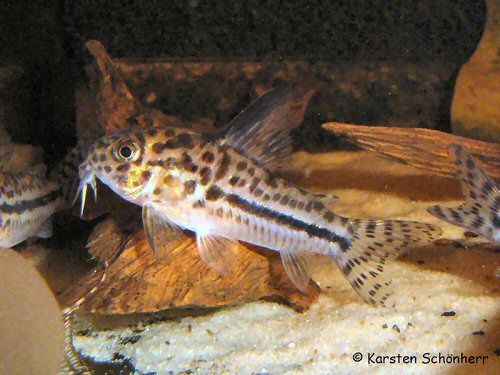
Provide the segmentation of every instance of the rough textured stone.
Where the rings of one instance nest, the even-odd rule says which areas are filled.
[[[14,251],[9,249],[0,249],[0,272],[2,279],[0,287],[0,374],[56,374],[64,357],[64,344],[63,325],[59,308],[54,296],[43,279],[30,262]]]
[[[476,50],[470,59],[462,68],[457,80],[451,114],[453,132],[469,137],[486,140],[500,142],[500,2],[496,0],[487,0],[488,12],[488,17],[485,30],[481,40]]]

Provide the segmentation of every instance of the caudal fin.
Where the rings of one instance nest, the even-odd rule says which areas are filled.
[[[444,207],[439,205],[429,207],[427,211],[434,216],[450,223],[456,225],[483,236],[494,242],[500,243],[500,191],[493,180],[483,171],[462,145],[455,144],[450,147],[449,154],[458,169],[463,193],[466,199],[465,204],[455,208]]]
[[[392,292],[392,282],[390,273],[385,267],[387,261],[395,259],[400,255],[406,253],[410,248],[426,245],[439,237],[441,230],[433,225],[418,222],[394,220],[382,221],[368,220],[370,221],[354,220],[350,222],[353,232],[351,246],[344,252],[338,253],[334,257],[341,270],[355,290],[366,302],[374,306],[384,305]]]

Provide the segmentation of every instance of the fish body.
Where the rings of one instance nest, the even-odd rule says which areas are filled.
[[[384,304],[391,293],[391,282],[384,268],[386,260],[394,258],[409,247],[428,243],[439,235],[439,230],[429,224],[401,221],[352,220],[335,214],[330,207],[338,198],[308,192],[277,176],[272,172],[291,151],[291,139],[278,109],[287,96],[276,90],[263,96],[230,123],[226,132],[214,136],[200,134],[177,128],[130,129],[109,134],[90,146],[87,158],[80,166],[82,201],[83,208],[87,184],[95,188],[96,177],[125,199],[143,207],[143,220],[146,234],[153,251],[160,258],[168,255],[168,248],[158,242],[159,233],[163,231],[165,241],[170,241],[184,229],[195,232],[200,257],[213,268],[224,275],[236,260],[230,250],[232,241],[244,241],[280,252],[285,269],[293,282],[303,292],[310,281],[309,258],[312,253],[324,254],[332,258],[361,297],[372,305]]]
[[[449,154],[457,168],[462,190],[466,200],[464,204],[455,208],[445,207],[440,205],[436,205],[428,208],[429,213],[449,223],[459,226],[484,237],[495,243],[500,244],[500,190],[496,184],[481,168],[470,154],[466,150],[464,146],[457,144],[453,144],[449,150]]]
[[[34,236],[42,238],[48,238],[52,236],[52,229],[51,216],[61,207],[62,199],[59,185],[46,179],[44,167],[37,166],[33,170],[26,172],[0,172],[0,246],[8,248],[16,245],[28,238]]]

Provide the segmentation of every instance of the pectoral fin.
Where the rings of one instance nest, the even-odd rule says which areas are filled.
[[[163,216],[155,209],[149,206],[144,206],[142,211],[143,225],[147,241],[154,254],[157,259],[165,259],[168,255],[170,250],[177,242],[182,240],[182,234],[183,230],[178,226]]]
[[[33,176],[40,178],[45,178],[47,173],[47,167],[42,163],[34,166],[30,171]]]
[[[42,238],[44,239],[51,238],[53,234],[52,222],[52,218],[49,218],[49,219],[45,221],[41,227],[39,229],[36,235],[36,237]]]

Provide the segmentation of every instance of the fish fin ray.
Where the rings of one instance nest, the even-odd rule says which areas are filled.
[[[52,218],[49,218],[41,225],[36,235],[36,237],[44,239],[47,239],[52,237],[53,233]]]
[[[288,248],[280,250],[281,259],[286,272],[288,276],[297,289],[298,289],[305,294],[311,278],[310,266],[311,254],[305,251],[299,251],[292,248]]]
[[[183,230],[176,224],[170,221],[159,213],[155,208],[147,205],[143,207],[142,214],[144,230],[148,244],[153,252],[156,259],[164,260],[168,257],[170,249],[179,241],[183,240],[182,236]]]
[[[338,250],[331,256],[337,263],[342,272],[354,289],[363,300],[373,306],[384,305],[393,293],[393,288],[390,269],[386,268],[386,262],[395,259],[400,255],[405,253],[411,248],[428,244],[439,237],[441,230],[430,224],[408,221],[391,220],[385,221],[367,220],[351,220],[351,226],[354,231],[349,248],[344,251]]]
[[[41,178],[45,178],[47,173],[47,168],[45,164],[41,163],[32,167],[32,168],[30,171],[31,175],[32,175],[35,177]]]
[[[332,195],[323,194],[319,193],[311,193],[315,198],[321,201],[327,206],[331,207],[338,203],[338,202],[340,199],[339,197]]]
[[[446,207],[439,205],[430,206],[427,210],[430,214],[454,225],[462,227],[496,242],[500,240],[497,233],[500,229],[500,190],[493,180],[485,173],[473,158],[462,145],[455,144],[450,147],[449,153],[451,158],[458,169],[458,175],[466,201],[463,205],[455,208]]]
[[[290,135],[291,130],[300,124],[307,105],[315,90],[293,90],[288,86],[283,86],[271,90],[257,99],[247,107],[228,124],[225,139],[228,144],[249,156],[270,170],[279,168],[292,153],[292,139]]]
[[[196,233],[197,248],[201,259],[204,262],[211,268],[222,276],[228,275],[232,270],[236,264],[237,258],[233,248],[235,244],[235,241],[226,238],[212,233],[204,234]]]

